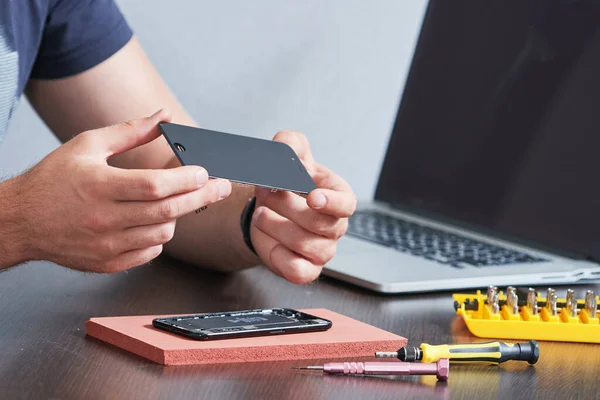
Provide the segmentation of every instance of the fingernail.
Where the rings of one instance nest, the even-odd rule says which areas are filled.
[[[151,119],[156,118],[161,116],[160,121],[165,122],[170,122],[171,118],[171,115],[169,111],[163,108],[155,112],[151,117]]]
[[[263,212],[263,208],[261,207],[260,207],[254,211],[252,220],[253,220],[254,224],[255,223]]]
[[[219,200],[223,199],[228,196],[231,192],[231,185],[229,181],[224,180],[219,184],[218,189],[219,196]]]
[[[313,204],[314,208],[322,208],[326,205],[327,201],[327,200],[324,194],[320,193],[318,193],[314,196],[313,200]]]
[[[197,178],[197,182],[200,187],[204,185],[205,185],[208,180],[208,174],[206,170],[204,169],[199,169],[196,176]]]

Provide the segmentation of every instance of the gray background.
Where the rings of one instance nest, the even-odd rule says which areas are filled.
[[[398,1],[394,0],[319,0],[289,1],[245,0],[214,1],[182,0],[175,2],[158,1],[118,0],[119,5],[157,68],[167,83],[197,122],[206,128],[270,139],[280,129],[301,131],[308,136],[317,159],[343,176],[351,183],[359,199],[364,200],[372,197],[426,4],[425,0]],[[59,144],[23,99],[0,147],[0,176],[8,176],[28,168]]]

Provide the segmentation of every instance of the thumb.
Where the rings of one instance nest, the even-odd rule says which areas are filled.
[[[99,129],[92,132],[93,135],[98,135],[98,141],[92,141],[97,144],[99,142],[103,144],[102,149],[97,148],[93,151],[100,151],[107,159],[114,155],[122,153],[150,142],[157,138],[161,135],[158,123],[171,121],[171,114],[167,111],[162,109],[148,117],[132,120],[118,124]]]

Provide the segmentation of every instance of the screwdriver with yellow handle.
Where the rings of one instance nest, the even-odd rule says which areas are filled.
[[[538,361],[539,355],[539,347],[537,342],[533,340],[526,343],[507,344],[497,341],[481,343],[448,345],[431,345],[424,343],[418,347],[406,346],[394,352],[375,352],[375,358],[397,358],[402,361],[407,362],[412,362],[421,361],[425,363],[431,363],[443,358],[449,359],[450,362],[482,362],[496,364],[511,360],[520,361],[526,361],[530,364],[534,364]]]

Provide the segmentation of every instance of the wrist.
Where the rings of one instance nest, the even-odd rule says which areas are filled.
[[[22,177],[17,177],[7,181],[0,182],[0,269],[7,268],[28,261],[27,238],[25,230],[25,216],[22,207],[21,181]]]
[[[234,238],[232,244],[235,250],[236,257],[244,267],[249,267],[259,265],[261,261],[257,254],[251,250],[254,246],[249,246],[244,236],[248,235],[248,239],[252,244],[252,238],[250,235],[251,222],[252,218],[251,202],[254,196],[254,186],[248,186],[236,185],[235,196],[232,202],[236,211],[230,213],[232,225],[229,226],[234,230],[228,230],[229,239]],[[247,234],[244,233],[246,228],[243,227],[245,218],[247,220]]]
[[[248,201],[240,216],[240,227],[242,234],[243,239],[246,246],[254,255],[257,255],[256,251],[253,245],[251,235],[251,225],[252,219],[256,206],[256,197],[251,197]]]

